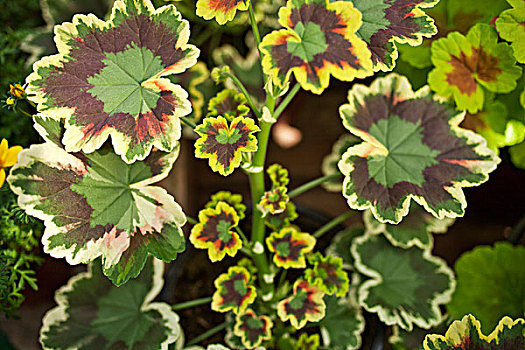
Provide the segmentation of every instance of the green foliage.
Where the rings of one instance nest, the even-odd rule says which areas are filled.
[[[0,222],[0,313],[8,317],[16,315],[16,308],[20,307],[24,299],[22,292],[28,286],[36,290],[38,290],[35,275],[35,268],[44,260],[34,251],[38,245],[38,241],[42,233],[42,225],[26,215],[24,211],[20,209],[10,191],[3,189],[0,192]]]

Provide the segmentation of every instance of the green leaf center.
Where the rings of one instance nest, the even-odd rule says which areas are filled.
[[[312,22],[308,22],[305,27],[302,22],[299,22],[295,25],[294,30],[300,38],[299,41],[295,38],[289,38],[287,41],[287,51],[292,55],[298,57],[304,61],[308,62],[313,60],[313,57],[317,54],[325,52],[328,47],[324,33],[319,25]]]
[[[373,155],[368,158],[368,165],[370,177],[375,179],[379,184],[392,188],[395,184],[406,181],[421,186],[425,180],[423,173],[424,169],[439,162],[434,158],[441,152],[432,149],[423,142],[422,128],[419,120],[415,123],[410,122],[397,116],[390,116],[389,118],[381,119],[370,127],[369,132],[373,137],[383,145],[388,152],[388,155]]]
[[[230,222],[224,220],[220,220],[216,227],[218,234],[220,240],[224,242],[228,242],[231,240],[232,236],[231,232],[229,231],[231,224]]]
[[[254,317],[249,317],[246,322],[249,328],[252,329],[261,329],[265,326],[264,325],[263,321],[258,318]]]
[[[304,305],[307,295],[303,290],[298,290],[296,295],[290,300],[289,305],[293,310],[297,310],[301,309]]]
[[[239,280],[235,280],[233,284],[235,291],[239,293],[242,297],[243,296],[246,294],[247,290],[246,285],[244,280],[240,279]]]
[[[289,242],[279,242],[276,246],[276,250],[281,256],[285,257],[289,256],[290,252]]]
[[[380,30],[386,30],[391,23],[386,17],[385,12],[392,5],[384,0],[352,0],[354,5],[363,15],[362,19],[363,23],[359,29],[357,34],[366,42],[370,42],[370,38]]]
[[[104,103],[104,112],[110,115],[117,113],[126,113],[135,117],[148,112],[156,107],[159,97],[159,93],[142,87],[142,83],[163,70],[163,66],[159,57],[155,57],[149,49],[142,47],[138,47],[133,43],[131,47],[121,52],[113,53],[109,52],[105,54],[106,58],[102,60],[106,66],[98,73],[86,80],[94,86],[87,91],[93,96]]]
[[[237,129],[233,129],[230,135],[226,129],[219,129],[218,134],[216,137],[216,141],[221,144],[234,144],[240,139],[242,135],[239,134],[239,130]]]

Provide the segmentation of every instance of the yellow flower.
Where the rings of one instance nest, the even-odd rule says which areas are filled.
[[[15,165],[18,159],[18,154],[23,148],[19,146],[8,147],[8,142],[6,139],[2,139],[0,146],[0,187],[2,186],[6,178],[6,174],[4,168],[10,167]]]
[[[21,84],[15,83],[17,84],[10,84],[10,91],[11,95],[18,98],[22,98],[26,96],[25,90]]]
[[[16,100],[12,97],[10,97],[6,99],[6,104],[9,106],[14,106],[16,104]]]

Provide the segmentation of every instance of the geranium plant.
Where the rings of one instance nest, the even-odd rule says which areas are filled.
[[[357,349],[371,341],[362,338],[369,318],[377,329],[393,328],[391,342],[404,349],[409,334],[421,334],[418,345],[425,349],[455,349],[469,342],[484,349],[523,349],[524,343],[525,257],[518,228],[507,243],[472,250],[457,261],[455,273],[442,258],[433,255],[433,234],[442,233],[468,210],[464,188],[484,184],[500,162],[499,148],[511,146],[510,154],[517,167],[525,167],[525,92],[523,88],[525,1],[509,0],[504,6],[484,8],[482,16],[471,16],[467,27],[448,20],[460,11],[454,0],[287,0],[198,0],[159,4],[150,0],[116,0],[105,20],[92,14],[78,14],[53,29],[58,53],[38,59],[24,84],[13,84],[5,104],[29,114],[42,141],[23,150],[0,144],[0,186],[4,180],[5,167],[11,167],[7,181],[22,211],[43,221],[43,252],[72,264],[88,264],[88,271],[74,277],[55,293],[57,306],[45,315],[39,341],[45,349],[81,348],[164,349],[197,348],[208,337],[226,328],[223,344],[208,345],[208,349]],[[339,107],[339,114],[319,117],[340,119],[346,131],[322,164],[325,176],[290,189],[295,170],[267,162],[267,152],[273,126],[283,124],[282,114],[301,89],[320,96],[334,79],[347,83],[348,100]],[[218,188],[195,216],[187,213],[165,189],[156,184],[167,177],[187,141],[192,139],[194,156],[222,176],[245,173],[251,198]],[[212,296],[174,305],[153,301],[162,288],[164,264],[172,262],[190,246],[207,251],[210,262],[227,261],[227,268],[208,284],[216,289]],[[311,232],[304,232],[294,201],[295,197],[319,185],[338,193],[348,204],[347,211]],[[225,323],[192,340],[185,339],[176,311],[205,303],[225,317]],[[206,65],[183,13],[213,42],[220,42],[216,28],[242,27],[249,32],[245,58],[232,46],[215,47],[199,43],[216,67]],[[331,237],[324,234],[358,213],[363,220]],[[416,83],[415,68],[424,68],[423,84]],[[397,71],[397,65],[410,65],[408,77]],[[498,281],[498,288],[491,287],[486,277]]]

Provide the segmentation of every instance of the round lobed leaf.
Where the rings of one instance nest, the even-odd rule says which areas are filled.
[[[525,42],[525,3],[521,0],[507,0],[508,3],[512,5],[513,8],[502,12],[495,21],[496,28],[501,38],[511,42],[511,46],[514,52],[514,55],[519,63],[525,63],[525,49],[523,46],[523,42]]]
[[[234,330],[234,334],[240,337],[243,345],[248,349],[252,349],[257,347],[265,340],[270,340],[272,336],[271,330],[274,324],[268,316],[259,316],[251,309],[247,309],[244,313],[237,315]]]
[[[198,0],[196,4],[196,14],[201,17],[207,20],[213,19],[214,17],[218,24],[222,25],[229,21],[233,20],[235,16],[237,10],[242,11],[248,10],[249,0]]]
[[[220,191],[210,196],[210,202],[206,203],[205,208],[215,208],[219,202],[224,202],[226,203],[235,209],[240,221],[245,218],[246,205],[242,204],[242,199],[243,201],[242,195],[238,194],[233,194],[228,191]]]
[[[224,202],[218,202],[217,206],[213,208],[204,209],[199,212],[199,223],[192,228],[190,235],[190,242],[197,248],[204,249],[208,249],[208,253],[209,259],[213,262],[222,260],[227,254],[233,258],[242,245],[239,235],[231,229],[238,225],[239,219],[235,209]]]
[[[172,83],[163,76],[182,72],[196,63],[199,51],[195,46],[188,44],[189,24],[182,18],[173,5],[167,5],[155,10],[150,0],[120,0],[115,2],[109,22],[103,21],[92,15],[74,15],[72,23],[67,22],[55,27],[55,40],[59,54],[46,57],[34,64],[34,72],[27,78],[29,99],[38,104],[38,111],[56,119],[65,119],[66,130],[63,139],[66,151],[91,153],[100,147],[111,136],[114,149],[127,164],[144,158],[155,148],[169,152],[175,148],[181,135],[180,117],[191,113],[191,103],[187,100],[188,94],[181,87]]]
[[[321,320],[325,315],[325,308],[326,306],[323,300],[324,293],[321,290],[304,280],[299,279],[294,284],[293,291],[293,295],[280,301],[277,306],[277,313],[283,323],[289,320],[294,328],[299,329],[305,326],[307,322],[316,322]]]
[[[250,108],[247,105],[247,101],[245,96],[241,93],[236,90],[232,89],[224,89],[209,101],[207,117],[220,115],[224,117],[229,121],[231,121],[237,117],[245,116],[250,112]]]
[[[266,239],[267,246],[271,252],[275,253],[273,259],[274,263],[278,266],[286,269],[291,268],[302,268],[306,267],[305,254],[313,250],[316,241],[314,237],[307,233],[300,232],[293,227],[286,227],[277,232],[272,232],[270,236]]]
[[[309,262],[314,265],[313,268],[305,270],[305,278],[310,284],[319,287],[325,294],[332,295],[334,294],[339,297],[343,297],[348,293],[349,281],[347,273],[344,271],[342,266],[343,262],[342,258],[328,255],[324,256],[321,253],[317,252],[315,254],[311,254],[307,257]]]
[[[440,95],[446,97],[453,97],[459,109],[475,113],[482,109],[486,93],[484,89],[492,92],[505,93],[509,92],[516,88],[516,82],[523,70],[517,65],[511,49],[506,43],[498,43],[497,33],[488,24],[475,24],[465,36],[457,32],[450,33],[447,37],[435,41],[431,48],[432,62],[435,67],[428,75],[428,82],[431,88]]]
[[[46,227],[42,240],[46,252],[56,258],[65,257],[69,264],[89,263],[101,255],[105,274],[118,286],[139,274],[149,253],[166,262],[174,260],[179,252],[185,249],[184,237],[181,228],[186,223],[186,217],[181,208],[163,188],[149,185],[166,177],[178,155],[178,146],[170,153],[154,151],[142,162],[127,164],[107,148],[85,155],[79,153],[71,154],[54,144],[49,143],[34,145],[20,153],[19,162],[11,171],[8,181],[12,189],[18,196],[18,203],[28,214],[43,220]]]
[[[216,290],[213,295],[213,298],[211,306],[212,310],[219,312],[226,312],[231,310],[236,314],[242,313],[249,304],[253,303],[257,295],[255,287],[251,285],[252,278],[249,271],[245,268],[240,266],[233,266],[228,269],[227,273],[223,273],[216,279],[214,283]]]
[[[193,130],[201,136],[195,143],[195,157],[203,159],[209,159],[209,164],[212,170],[226,176],[230,174],[240,165],[242,153],[257,151],[257,140],[252,133],[260,131],[259,127],[255,125],[253,119],[245,117],[237,117],[230,124],[222,115],[216,118],[210,117],[204,119],[202,124],[199,125]]]
[[[338,1],[331,3],[323,1],[305,0],[289,0],[286,6],[279,10],[279,23],[285,28],[266,35],[259,46],[263,55],[262,64],[264,73],[270,75],[274,84],[280,88],[284,88],[287,83],[292,72],[303,89],[319,94],[329,85],[330,74],[339,80],[350,81],[356,78],[363,78],[372,74],[372,64],[370,58],[370,52],[366,47],[366,43],[357,36],[356,32],[361,25],[361,13],[349,2]]]
[[[182,336],[178,315],[173,312],[167,303],[152,302],[162,289],[164,264],[150,257],[146,262],[142,273],[135,279],[130,281],[125,285],[117,288],[101,274],[101,265],[99,259],[88,266],[88,271],[77,275],[70,279],[68,283],[56,292],[55,299],[58,305],[46,313],[40,333],[40,342],[44,349],[91,349],[106,348],[161,349],[165,350]]]
[[[433,215],[439,218],[463,216],[466,204],[462,187],[475,186],[485,182],[500,160],[486,145],[486,141],[478,135],[457,126],[465,115],[447,104],[439,101],[430,94],[427,86],[414,93],[409,82],[405,77],[392,73],[385,77],[376,79],[369,87],[354,85],[348,96],[349,104],[341,105],[340,112],[344,126],[365,141],[348,149],[338,165],[344,175],[343,192],[351,208],[360,210],[370,208],[375,218],[382,222],[397,224],[408,212],[412,198]]]
[[[396,324],[405,329],[412,330],[414,324],[423,328],[429,328],[440,323],[442,316],[439,305],[448,302],[455,286],[454,274],[443,260],[431,255],[430,250],[413,247],[406,249],[392,246],[386,238],[380,235],[366,234],[355,239],[351,249],[357,271],[371,278],[361,284],[358,291],[358,301],[367,311],[377,313],[380,319],[388,325]]]

